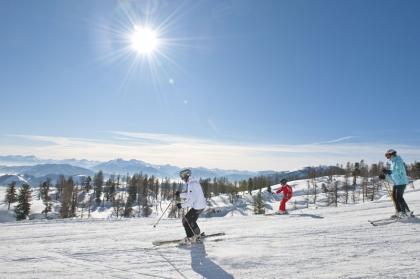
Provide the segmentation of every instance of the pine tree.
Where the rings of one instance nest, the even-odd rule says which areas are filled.
[[[9,184],[7,189],[6,192],[5,202],[8,203],[8,210],[10,210],[10,206],[11,204],[16,202],[17,200],[16,186],[16,182],[14,181]]]
[[[127,191],[128,193],[127,202],[129,202],[130,206],[134,204],[136,200],[137,194],[137,187],[139,183],[138,180],[139,180],[138,176],[134,175],[132,176],[128,183],[128,187]]]
[[[151,213],[152,211],[148,203],[148,197],[150,186],[150,185],[154,185],[154,180],[155,180],[154,176],[151,176],[148,180],[146,179],[145,178],[144,183],[141,194],[142,204],[142,216],[144,217],[148,217]]]
[[[84,191],[88,193],[91,189],[92,188],[91,181],[92,183],[92,179],[89,175],[84,181],[84,183],[82,184],[84,188]]]
[[[63,218],[67,218],[75,216],[74,215],[72,209],[73,194],[74,188],[74,183],[72,178],[70,177],[64,184],[62,189],[61,200],[60,216]]]
[[[133,214],[133,207],[135,200],[136,202],[137,190],[137,182],[138,178],[136,174],[131,177],[127,176],[127,193],[128,195],[125,202],[124,209],[124,214],[123,212],[124,217],[131,217]]]
[[[44,205],[45,205],[45,207],[43,211],[41,212],[45,214],[45,217],[47,217],[48,212],[51,212],[52,208],[51,198],[49,195],[50,188],[51,184],[50,183],[50,179],[49,179],[45,182],[43,182],[40,188],[40,195]]]
[[[115,198],[116,190],[116,186],[115,177],[114,175],[110,175],[112,176],[107,180],[106,185],[106,201],[111,201],[112,203]]]
[[[71,205],[71,216],[74,217],[76,216],[76,214],[79,204],[79,188],[76,183],[76,185],[74,185],[72,194]]]
[[[118,194],[117,197],[113,199],[112,204],[114,211],[114,213],[116,216],[118,218],[124,214],[124,203],[123,199],[122,194]]]
[[[101,201],[102,191],[104,180],[103,172],[101,171],[100,171],[94,175],[94,182],[95,200],[96,204],[99,205]]]
[[[210,180],[209,178],[205,179],[200,179],[200,184],[202,185],[203,191],[205,198],[209,198],[211,197]]]
[[[18,204],[16,205],[15,210],[16,216],[16,220],[23,220],[27,218],[29,214],[30,210],[31,193],[32,193],[30,185],[26,184],[23,184],[20,189],[19,192],[17,199]]]
[[[248,180],[248,186],[247,184],[248,188],[248,193],[251,194],[253,189],[253,181],[250,177]]]
[[[132,201],[128,198],[127,198],[124,208],[124,217],[131,217],[132,215],[133,210],[132,205],[133,205]]]
[[[352,197],[353,203],[356,203],[356,193],[357,182],[357,178],[360,174],[360,167],[359,163],[355,163],[354,166],[352,173],[353,178],[352,189],[353,192]]]
[[[263,201],[262,196],[261,189],[260,189],[256,197],[254,197],[254,214],[264,214],[265,212],[265,205]]]
[[[56,188],[57,188],[56,195],[56,199],[57,201],[60,200],[61,194],[62,193],[65,182],[65,178],[64,175],[60,175],[57,181]]]

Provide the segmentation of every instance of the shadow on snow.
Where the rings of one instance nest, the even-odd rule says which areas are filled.
[[[207,257],[204,243],[200,244],[191,246],[191,265],[193,270],[205,278],[229,279],[235,278],[230,274],[223,270],[222,268]]]

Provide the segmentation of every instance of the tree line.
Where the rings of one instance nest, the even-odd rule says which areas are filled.
[[[156,212],[162,201],[173,200],[177,191],[182,191],[183,183],[172,181],[168,178],[161,179],[143,174],[125,175],[111,175],[106,180],[103,171],[98,171],[93,177],[87,176],[80,177],[77,181],[72,177],[67,177],[60,175],[54,186],[50,179],[39,184],[37,198],[42,200],[44,207],[42,212],[47,217],[54,204],[60,203],[59,214],[60,218],[85,217],[91,217],[91,212],[99,208],[112,208],[114,217],[148,217],[155,207]],[[363,200],[373,200],[378,194],[382,184],[376,178],[382,171],[382,169],[388,167],[386,163],[380,162],[369,165],[363,161],[325,168],[317,167],[307,168],[305,178],[308,184],[307,193],[307,204],[311,203],[316,204],[318,194],[322,192],[328,197],[328,205],[336,205],[340,203],[356,202],[360,196]],[[253,190],[260,190],[255,200],[258,205],[257,212],[262,212],[261,189],[266,187],[268,192],[272,192],[270,185],[278,184],[281,179],[286,178],[290,180],[301,179],[303,177],[295,177],[284,174],[276,174],[272,175],[262,175],[234,182],[230,181],[226,178],[200,179],[204,194],[207,199],[222,194],[229,194],[232,203],[240,192],[252,194]],[[29,215],[32,197],[31,185],[23,184],[18,191],[16,182],[11,182],[7,188],[5,200],[9,211],[11,204],[18,203],[14,208],[17,220],[26,219]],[[414,179],[420,178],[420,161],[406,166],[408,175]],[[327,182],[318,185],[315,178],[328,176]],[[333,175],[344,175],[344,181],[337,181],[333,179]],[[174,217],[179,216],[175,205],[169,213]],[[358,177],[361,181],[360,186],[357,182]],[[362,192],[356,194],[357,189]]]

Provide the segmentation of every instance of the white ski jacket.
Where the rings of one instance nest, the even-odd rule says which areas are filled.
[[[198,210],[204,209],[206,206],[206,200],[204,196],[202,188],[198,180],[191,178],[190,178],[187,183],[187,191],[183,193],[180,194],[181,199],[185,201],[180,205],[184,208],[189,207]]]

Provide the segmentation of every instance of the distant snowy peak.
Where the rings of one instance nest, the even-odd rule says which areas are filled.
[[[92,167],[93,170],[97,171],[101,170],[106,173],[112,174],[115,173],[115,174],[140,173],[162,177],[172,177],[179,171],[178,167],[167,165],[159,166],[161,165],[153,165],[142,161],[133,159],[129,160],[117,159],[106,162],[98,164]]]
[[[71,165],[85,168],[89,168],[100,163],[100,162],[96,161],[92,161],[84,159],[79,160],[77,159],[65,159],[61,160],[47,159],[41,159],[34,156],[9,155],[7,156],[0,156],[0,165],[9,166],[31,166],[41,164],[67,164]]]
[[[86,175],[92,175],[95,173],[88,169],[83,168],[66,164],[38,164],[40,165],[26,166],[20,166],[0,167],[0,173],[9,174],[23,174],[38,177],[50,175],[63,175],[67,176]]]
[[[168,164],[164,165],[154,165],[138,160],[129,160],[117,159],[95,165],[92,169],[96,171],[102,170],[104,173],[113,174],[126,174],[141,173],[162,178],[168,177],[169,178],[178,178],[180,167],[174,166]],[[258,172],[232,170],[210,169],[200,167],[198,168],[191,168],[194,177],[206,178],[225,177],[231,180],[237,180],[246,179],[258,175]]]
[[[27,180],[21,176],[19,175],[2,175],[4,176],[0,176],[0,186],[5,186],[9,185],[14,182],[16,182],[16,185],[19,186],[20,186],[25,183],[28,184],[29,184]]]
[[[7,156],[0,156],[0,165],[12,166],[23,165],[31,165],[40,163],[42,160],[34,156],[29,156],[13,155],[9,155]]]

